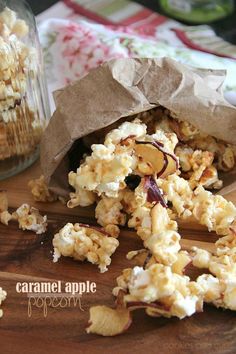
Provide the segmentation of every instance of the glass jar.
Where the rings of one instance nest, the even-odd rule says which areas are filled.
[[[189,23],[193,23],[197,24],[204,23],[208,23],[213,21],[218,20],[232,13],[234,9],[234,0],[188,0],[190,1],[182,0],[160,0],[160,4],[166,14],[177,19],[183,20]]]
[[[48,99],[48,94],[44,75],[42,55],[41,51],[34,17],[28,5],[24,1],[14,0],[8,0],[4,1],[0,0],[0,179],[3,179],[21,171],[33,163],[39,155],[39,145],[42,133],[45,128],[50,115]]]

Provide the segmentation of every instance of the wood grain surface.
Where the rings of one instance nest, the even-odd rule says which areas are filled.
[[[43,213],[48,214],[49,224],[47,233],[42,236],[36,235],[28,231],[19,230],[15,224],[8,226],[0,225],[0,286],[7,291],[8,295],[2,306],[4,315],[0,322],[0,353],[4,354],[13,353],[25,354],[62,353],[134,353],[235,353],[236,349],[236,316],[234,312],[220,310],[210,306],[205,306],[204,312],[185,319],[181,321],[177,319],[153,318],[146,316],[143,310],[135,312],[132,325],[128,331],[122,335],[112,338],[105,338],[94,335],[86,335],[85,328],[89,317],[88,310],[91,305],[101,304],[112,305],[114,300],[111,291],[115,284],[115,280],[124,268],[133,264],[125,258],[126,253],[131,250],[138,249],[142,246],[140,241],[134,232],[125,229],[121,231],[120,245],[113,257],[108,273],[100,274],[97,267],[89,263],[77,262],[69,258],[62,257],[57,263],[52,263],[52,238],[55,232],[67,222],[83,222],[95,224],[93,208],[80,208],[70,209],[58,202],[47,204],[34,202],[27,187],[28,181],[41,175],[38,163],[19,175],[0,182],[0,188],[8,191],[10,208],[15,208],[25,202],[35,206]],[[33,307],[31,317],[28,316],[28,299],[26,294],[20,294],[16,292],[16,282],[54,281],[58,280],[69,282],[95,281],[97,285],[96,293],[84,294],[81,299],[81,307],[48,308],[47,317],[44,317],[42,308]],[[195,244],[210,250],[214,247],[213,243],[217,238],[214,233],[209,234],[205,228],[192,223],[181,224],[180,232],[183,238],[182,247],[188,248]],[[231,200],[236,202],[236,193],[227,196]],[[194,277],[198,274],[195,269],[190,269],[190,275]]]

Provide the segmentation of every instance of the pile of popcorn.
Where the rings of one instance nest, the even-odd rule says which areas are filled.
[[[119,334],[128,328],[132,322],[131,313],[135,310],[143,307],[149,316],[177,317],[181,319],[203,310],[204,303],[210,303],[217,307],[236,310],[236,208],[233,203],[210,191],[220,189],[223,184],[217,173],[230,171],[235,167],[236,155],[236,147],[201,132],[190,124],[172,118],[170,112],[161,107],[141,113],[122,123],[118,122],[109,132],[106,128],[103,138],[101,131],[84,138],[84,143],[91,145],[91,153],[84,156],[77,170],[69,173],[68,179],[73,191],[67,204],[70,209],[79,206],[85,207],[96,203],[95,214],[97,223],[102,227],[68,223],[56,233],[53,240],[54,252],[53,259],[56,263],[61,256],[71,257],[80,261],[86,260],[99,266],[100,272],[105,272],[110,264],[112,255],[118,247],[120,228],[125,225],[135,230],[143,243],[144,249],[129,252],[126,258],[135,260],[136,264],[133,268],[125,269],[117,279],[117,285],[113,290],[113,294],[116,298],[116,310],[103,306],[95,306],[90,309],[90,321],[86,332],[109,336]],[[178,231],[178,221],[194,220],[219,235],[214,253],[195,247],[189,250],[182,250],[180,244],[181,236]],[[49,202],[57,199],[56,195],[49,191],[43,176],[29,184],[35,200]],[[24,205],[12,215],[19,220],[20,227],[27,228],[23,222],[30,215],[35,216],[35,211]],[[190,264],[198,269],[207,269],[209,273],[200,275],[194,281],[184,273]],[[1,219],[7,224],[11,218],[6,208],[0,212]],[[33,225],[45,225],[43,221],[36,218]],[[37,227],[29,226],[37,232]]]
[[[28,34],[29,30],[28,26],[25,21],[18,19],[15,12],[6,7],[0,14],[0,160],[4,160],[11,157],[26,155],[33,151],[39,142],[42,131],[42,123],[40,122],[38,112],[32,111],[32,107],[29,107],[29,87],[27,87],[27,81],[30,76],[32,88],[36,72],[37,54],[35,48],[25,44],[24,40]]]
[[[236,310],[236,268],[234,264],[236,259],[236,207],[221,196],[213,194],[208,189],[218,189],[223,186],[218,173],[232,170],[235,166],[236,151],[235,147],[203,133],[189,123],[173,119],[167,109],[157,108],[137,115],[133,120],[123,122],[105,135],[102,143],[91,143],[91,154],[85,156],[76,172],[69,172],[69,183],[74,189],[67,204],[69,208],[80,206],[88,206],[96,203],[95,216],[104,233],[100,236],[106,246],[103,250],[107,260],[104,267],[104,258],[100,258],[100,243],[94,247],[93,230],[79,225],[66,224],[53,239],[55,260],[62,255],[69,256],[79,260],[86,259],[99,265],[100,271],[105,271],[110,262],[110,257],[118,245],[115,241],[119,234],[120,227],[125,225],[136,230],[144,245],[144,250],[130,252],[126,257],[135,259],[140,253],[146,254],[147,259],[142,266],[138,265],[124,270],[121,276],[117,278],[117,285],[112,292],[117,298],[117,309],[113,310],[98,306],[90,310],[90,325],[86,331],[106,335],[115,335],[125,330],[130,322],[130,313],[141,306],[149,316],[176,316],[181,319],[202,310],[204,302],[220,307]],[[177,221],[191,219],[207,227],[209,231],[214,231],[221,237],[216,243],[216,254],[211,254],[204,250],[194,248],[189,251],[181,250]],[[186,268],[190,263],[195,267],[208,269],[210,274],[203,274],[193,281],[185,273]],[[107,321],[101,321],[107,310]],[[94,256],[89,259],[90,251]],[[113,328],[117,322],[117,329]],[[83,248],[80,241],[84,242]]]

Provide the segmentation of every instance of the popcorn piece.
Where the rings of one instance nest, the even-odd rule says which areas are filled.
[[[150,211],[151,213],[151,208],[147,206],[138,206],[134,212],[133,212],[131,217],[128,222],[128,227],[137,229],[136,230],[138,235],[144,240],[148,238],[151,234],[151,226],[152,226],[151,222],[151,218]]]
[[[154,264],[145,270],[141,267],[135,267],[132,269],[126,269],[121,277],[117,278],[118,288],[129,292],[123,297],[124,303],[130,310],[133,307],[146,307],[150,304],[158,303],[158,305],[155,309],[156,314],[162,315],[166,317],[176,316],[181,319],[187,316],[190,316],[197,311],[201,311],[203,302],[203,289],[195,282],[191,282],[189,277],[177,274],[172,272],[170,267],[159,264]],[[113,293],[117,293],[116,288],[115,288]]]
[[[126,215],[122,212],[123,206],[120,201],[121,198],[108,198],[104,196],[101,199],[98,203],[95,210],[95,216],[99,224],[104,227],[110,224],[117,225],[124,225],[126,221]]]
[[[12,33],[16,35],[18,38],[23,37],[27,35],[29,31],[29,28],[25,21],[18,19],[15,22],[13,27],[12,28]]]
[[[0,222],[5,225],[8,225],[9,221],[12,219],[12,215],[6,210],[0,213]]]
[[[139,186],[135,188],[135,191],[133,191],[127,188],[126,189],[122,191],[122,197],[121,201],[123,208],[126,213],[131,214],[135,211],[138,206],[141,205],[145,204],[147,198],[147,194],[144,190],[142,186],[140,189],[141,182]]]
[[[0,307],[2,303],[6,298],[7,294],[7,293],[8,292],[4,291],[0,286]],[[3,315],[3,311],[4,310],[0,309],[0,319]]]
[[[70,171],[69,178],[69,182],[76,191],[82,189],[95,192],[100,196],[103,192],[108,197],[117,197],[120,186],[124,181],[126,176],[132,173],[133,157],[129,155],[124,148],[124,151],[116,154],[114,146],[109,147],[99,144],[91,146],[93,152],[91,156],[88,156],[83,164],[78,168],[76,173]]]
[[[187,266],[192,263],[192,259],[188,253],[187,251],[182,251],[182,250],[177,253],[177,260],[172,264],[171,268],[173,272],[179,274],[179,275],[183,275],[185,271]]]
[[[179,217],[183,219],[188,218],[192,213],[191,208],[192,210],[193,200],[192,202],[193,196],[193,192],[188,182],[184,179],[174,174],[167,177],[167,179],[158,179],[157,184],[163,191],[166,195],[168,200],[173,204],[173,208]]]
[[[223,298],[220,302],[219,300],[217,305],[231,310],[236,310],[236,277],[233,278],[222,283],[225,285],[225,288],[223,292]]]
[[[220,169],[223,171],[227,171],[232,170],[235,165],[235,157],[233,149],[231,146],[227,146],[224,151],[224,152],[219,160],[218,165],[219,169]]]
[[[169,122],[170,125],[173,130],[177,135],[179,140],[182,141],[190,141],[199,135],[200,133],[199,129],[195,127],[190,123],[186,121],[180,121],[177,119],[170,119]]]
[[[131,137],[135,137],[136,138],[144,136],[146,133],[146,125],[141,123],[140,119],[136,119],[132,122],[125,122],[122,124],[116,129],[114,129],[106,135],[104,145],[108,146],[111,144],[115,145],[121,142],[124,142],[127,138]]]
[[[86,259],[93,264],[97,264],[101,272],[102,273],[107,271],[107,267],[111,262],[111,256],[115,251],[119,244],[118,240],[112,237],[110,237],[101,230],[95,229],[91,227],[79,224],[75,224],[67,223],[58,233],[54,235],[53,243],[54,249],[54,262],[56,262],[61,255],[71,257],[75,258],[74,259],[82,261]]]
[[[39,212],[36,208],[31,207],[27,204],[22,204],[13,214],[13,218],[17,220],[19,223],[19,227],[24,230],[29,230],[33,231],[37,234],[41,234],[45,232],[47,227],[47,216],[41,216]]]
[[[204,274],[200,276],[199,276],[196,281],[203,289],[204,293],[204,301],[208,303],[213,303],[217,301],[221,298],[222,288],[221,288],[219,279],[218,279],[210,274]]]
[[[77,186],[76,191],[76,193],[70,193],[70,198],[71,198],[67,203],[68,208],[73,208],[77,206],[87,207],[88,206],[94,204],[94,203],[96,200],[96,196],[93,192],[85,190]],[[74,181],[75,174],[71,173],[69,175],[69,182],[72,186],[74,184],[73,179]]]
[[[194,253],[193,258],[193,265],[199,268],[208,268],[213,275],[205,274],[197,278],[197,283],[203,287],[204,291],[204,301],[211,302],[218,307],[228,308],[232,310],[236,310],[236,302],[235,298],[236,294],[236,248],[235,250],[236,236],[234,230],[231,230],[227,236],[223,237],[216,242],[216,254],[212,254],[204,250],[194,247],[193,250]]]
[[[229,232],[226,236],[222,237],[221,238],[217,240],[215,244],[217,248],[216,253],[218,256],[225,255],[232,255],[236,254],[236,234],[234,228],[230,227]]]
[[[236,277],[230,279],[218,279],[211,275],[207,274],[203,274],[203,275],[197,278],[197,282],[204,290],[204,301],[213,304],[217,307],[220,307],[236,311]]]
[[[155,173],[149,162],[145,160],[141,153],[138,151],[140,146],[146,147],[146,144],[152,147],[152,143],[161,146],[159,150],[154,146],[155,151],[164,150],[159,152],[163,157],[163,161],[165,161],[165,174],[169,174],[174,172],[178,166],[177,158],[174,155],[173,150],[177,142],[176,135],[172,133],[166,134],[162,132],[157,132],[152,135],[146,135],[146,125],[136,119],[132,122],[126,122],[106,135],[104,144],[94,144],[91,146],[92,154],[86,157],[85,161],[81,164],[76,173],[70,171],[69,178],[69,183],[76,190],[71,195],[71,200],[68,204],[69,208],[78,205],[82,205],[82,193],[95,193],[99,196],[104,195],[110,198],[117,198],[120,191],[125,189],[126,185],[126,178],[133,173],[142,176]],[[90,204],[96,199],[94,197]],[[143,142],[141,146],[138,142]],[[155,141],[159,138],[160,142]]]
[[[163,264],[167,265],[171,265],[177,261],[177,254],[180,249],[180,235],[176,232],[177,228],[177,223],[171,220],[166,209],[161,204],[157,204],[151,209],[152,228],[152,232],[149,238],[144,240],[144,246],[149,249],[157,261]]]
[[[15,34],[18,38],[23,37],[28,34],[29,29],[28,26],[25,21],[16,18],[16,13],[7,7],[5,7],[5,8],[0,14],[0,33],[5,37],[7,37],[11,35],[11,34]]]
[[[9,29],[10,30],[12,29],[15,24],[16,20],[16,13],[9,8],[7,7],[5,7],[3,11],[0,14],[0,22],[1,24],[5,24]]]
[[[120,230],[118,226],[116,225],[108,224],[110,225],[105,226],[104,229],[106,233],[115,238],[119,238],[118,237],[120,233]]]
[[[192,211],[194,216],[202,225],[206,225],[209,231],[216,231],[217,234],[222,235],[227,234],[228,229],[236,217],[236,208],[233,203],[228,201],[219,195],[213,195],[209,192],[205,190],[201,185],[194,191],[193,206]]]
[[[222,182],[218,178],[218,174],[216,168],[212,165],[214,158],[214,154],[208,151],[194,150],[188,147],[184,146],[178,146],[175,151],[177,156],[179,156],[180,160],[180,164],[183,171],[186,172],[188,177],[191,188],[193,189],[199,185],[202,185],[209,188],[214,188],[218,189],[222,187]]]
[[[194,247],[192,248],[193,254],[193,265],[199,268],[206,268],[210,270],[210,272],[216,276],[220,279],[230,279],[236,277],[236,262],[235,264],[236,255],[235,248],[223,247],[224,239],[223,238],[216,242],[216,254],[212,254],[204,250]],[[217,246],[221,243],[221,247],[217,247]]]
[[[235,165],[235,154],[233,145],[227,144],[213,137],[209,136],[204,136],[201,134],[197,138],[190,141],[187,143],[194,149],[198,149],[205,150],[209,151],[213,153],[215,157],[215,161],[214,162],[217,168],[218,169],[222,171],[228,171],[232,169]]]
[[[40,202],[51,202],[56,200],[58,198],[57,197],[54,193],[49,190],[44,177],[45,176],[41,175],[40,178],[32,180],[29,181],[28,185],[31,189],[31,192],[33,196],[35,201]]]
[[[175,152],[176,154],[179,158],[180,166],[183,172],[187,172],[191,170],[192,168],[191,160],[194,150],[190,147],[186,145],[180,145],[176,147]]]
[[[223,181],[218,179],[218,174],[217,170],[215,166],[208,166],[203,172],[199,181],[199,185],[201,185],[205,187],[205,188],[216,189],[220,189],[223,185]]]
[[[198,268],[209,268],[209,264],[210,262],[211,256],[210,252],[206,251],[207,250],[196,248],[198,247],[193,247],[192,249],[194,253],[194,256],[192,260],[193,265]]]
[[[151,218],[151,210],[153,206],[158,200],[159,196],[155,199],[155,191],[152,191],[152,197],[154,198],[149,198],[150,186],[145,179],[148,178],[149,180],[149,176],[142,178],[140,183],[134,192],[124,190],[123,195],[124,197],[122,202],[125,211],[131,214],[131,216],[128,222],[128,226],[137,230],[137,234],[144,240],[148,238],[151,234],[152,223]],[[152,181],[156,184],[155,180]]]
[[[188,181],[176,175],[170,175],[166,180],[158,179],[157,182],[158,186],[162,188],[167,197],[168,201],[172,202],[174,210],[181,219],[184,219],[192,215],[203,225],[207,226],[209,231],[216,231],[217,234],[222,235],[226,234],[230,226],[236,217],[236,208],[232,202],[229,202],[220,195],[215,195],[205,190],[201,185],[193,192],[190,187]]]

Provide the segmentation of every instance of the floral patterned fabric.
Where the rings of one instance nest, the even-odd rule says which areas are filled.
[[[216,69],[227,69],[227,78],[224,87],[226,98],[230,99],[232,103],[236,102],[234,95],[236,91],[236,61],[189,49],[185,47],[170,45],[162,39],[159,40],[155,37],[147,36],[128,27],[116,26],[108,26],[90,23],[85,21],[73,22],[69,20],[55,19],[49,19],[39,24],[39,32],[44,54],[46,69],[46,74],[50,92],[62,87],[77,79],[81,78],[91,70],[104,62],[114,58],[129,57],[158,57],[169,56],[181,62],[197,67]]]

